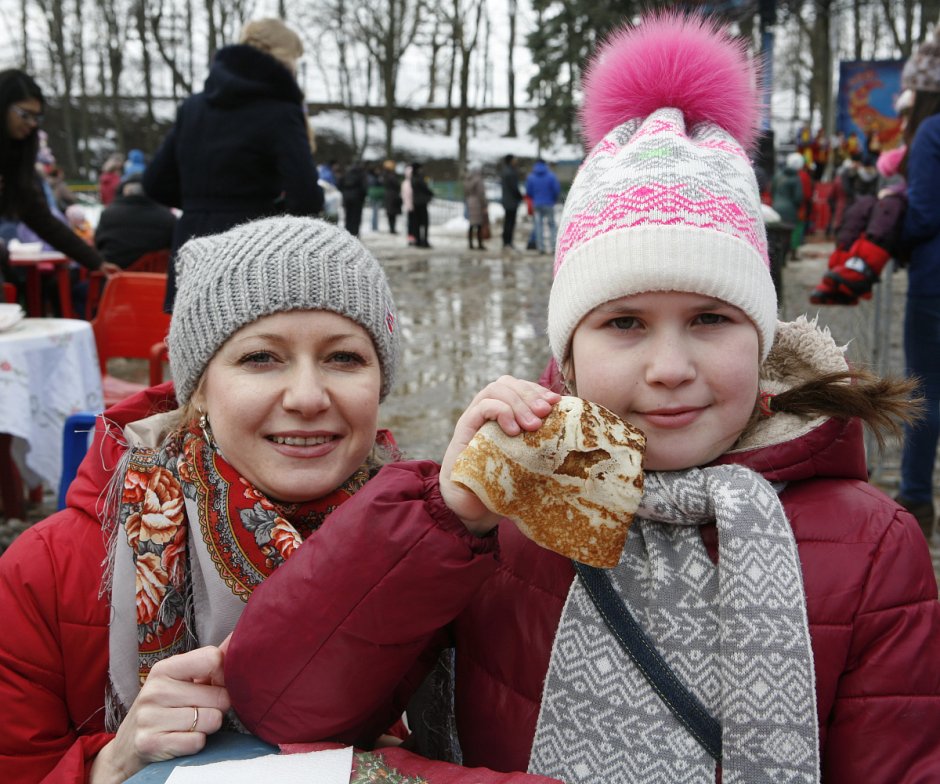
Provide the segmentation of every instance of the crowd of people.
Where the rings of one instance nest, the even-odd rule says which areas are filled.
[[[319,216],[339,224],[341,204],[343,228],[358,237],[365,212],[372,231],[377,232],[383,214],[389,234],[398,234],[398,218],[403,216],[407,245],[429,249],[430,205],[436,195],[419,160],[406,165],[389,160],[373,165],[355,161],[345,165],[334,160],[316,165],[313,156],[317,144],[302,110],[302,95],[296,81],[296,64],[304,49],[298,35],[278,19],[263,19],[246,24],[239,44],[222,48],[216,55],[203,90],[180,105],[174,125],[152,157],[136,147],[127,153],[113,152],[103,161],[97,176],[97,199],[102,208],[94,224],[67,182],[40,128],[44,98],[36,82],[21,70],[3,72],[0,98],[9,116],[3,131],[8,175],[0,221],[0,240],[41,241],[47,248],[61,251],[75,262],[73,298],[82,316],[85,276],[78,268],[113,275],[153,252],[166,251],[171,259],[188,238],[214,233],[253,218],[282,213]],[[507,155],[500,173],[503,249],[512,249],[519,205],[525,203],[533,224],[526,248],[551,254],[556,241],[555,209],[561,201],[561,183],[544,160],[536,160],[522,190],[515,157]],[[471,164],[463,183],[470,249],[483,249],[491,231],[488,199],[481,164]],[[165,309],[171,313],[175,292],[175,265],[169,262]],[[0,249],[0,276],[22,285],[22,277],[5,265],[5,243]],[[339,194],[331,206],[323,190]]]
[[[359,236],[364,212],[369,208],[371,231],[380,232],[380,216],[384,213],[388,233],[396,235],[399,216],[404,216],[407,245],[415,247],[430,248],[428,234],[430,222],[429,207],[435,196],[421,161],[405,164],[388,159],[380,164],[353,162],[348,165],[332,160],[317,167],[320,185],[340,193],[337,206],[342,205],[342,225],[355,236]],[[549,254],[553,252],[556,236],[555,212],[562,200],[562,187],[557,176],[545,160],[536,159],[528,176],[521,181],[516,156],[509,154],[504,157],[494,175],[499,182],[503,250],[513,250],[515,229],[520,205],[524,203],[533,224],[526,243],[527,249]],[[468,250],[487,250],[483,242],[491,237],[492,229],[486,183],[486,168],[479,162],[470,162],[461,183],[467,223]],[[339,209],[325,218],[340,223]]]
[[[711,18],[652,12],[608,39],[586,65],[581,123],[588,151],[554,220],[562,188],[547,162],[538,159],[523,181],[514,155],[501,160],[502,247],[512,249],[519,206],[531,200],[534,249],[555,255],[546,320],[551,359],[538,382],[506,375],[480,389],[457,420],[445,454],[409,459],[378,424],[380,405],[394,387],[406,336],[382,265],[357,237],[367,203],[374,229],[384,207],[390,233],[404,214],[408,243],[427,248],[431,189],[421,165],[317,165],[294,73],[301,40],[278,19],[246,24],[241,43],[219,50],[203,91],[187,99],[153,160],[109,160],[102,190],[110,199],[90,245],[52,215],[35,169],[44,101],[38,86],[21,71],[0,73],[0,206],[85,267],[109,272],[127,265],[149,239],[171,251],[168,349],[172,380],[136,394],[102,414],[63,510],[26,530],[0,558],[0,780],[20,782],[124,782],[151,764],[197,754],[221,730],[253,734],[273,744],[344,743],[378,754],[386,781],[413,775],[432,784],[545,784],[549,782],[911,784],[940,780],[940,603],[927,541],[934,523],[932,476],[940,422],[940,176],[940,31],[910,58],[903,75],[912,96],[892,198],[906,197],[900,231],[909,248],[905,379],[851,367],[827,330],[804,318],[781,323],[770,268],[763,199],[752,163],[760,101],[756,67],[742,44]],[[634,518],[618,564],[601,571],[533,542],[529,522],[572,515],[552,492],[528,492],[518,525],[453,476],[456,462],[495,427],[527,456],[541,440],[570,455],[551,475],[580,478],[605,447],[588,428],[560,438],[542,427],[566,395],[600,405],[643,452]],[[897,501],[868,484],[863,428],[882,438],[904,434],[904,463]],[[464,183],[469,251],[486,246],[489,216],[482,167],[470,165]],[[769,186],[786,219],[798,221],[805,166],[793,159]],[[342,191],[346,227],[316,217],[324,200],[318,180]],[[577,491],[602,511],[607,503],[584,481]],[[503,464],[488,456],[493,480]]]

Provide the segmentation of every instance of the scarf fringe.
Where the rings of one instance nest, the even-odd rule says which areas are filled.
[[[118,697],[114,689],[110,680],[106,685],[104,709],[104,715],[105,731],[115,733],[123,721],[127,714],[127,710]]]
[[[102,580],[99,590],[98,598],[110,597],[113,586],[114,564],[116,553],[125,474],[131,459],[131,450],[118,424],[101,416],[104,432],[99,453],[102,467],[106,470],[110,470],[104,462],[103,449],[105,438],[112,438],[122,449],[121,456],[113,468],[111,479],[102,490],[97,500],[96,510],[101,527],[106,556],[103,562]]]

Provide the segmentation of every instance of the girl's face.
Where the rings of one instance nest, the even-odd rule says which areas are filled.
[[[740,309],[713,298],[687,292],[648,292],[608,302],[588,314],[577,327],[572,338],[572,358],[577,394],[609,409],[642,430],[648,439],[643,468],[650,470],[680,470],[709,463],[731,448],[749,421],[758,396],[759,341],[757,329]]]
[[[379,360],[370,337],[362,327],[347,318],[327,311],[290,311],[266,316],[238,330],[209,362],[193,402],[208,415],[214,441],[231,465],[259,490],[272,499],[294,503],[321,498],[340,486],[365,460],[375,442],[381,381]]]
[[[8,107],[6,120],[8,136],[12,139],[18,141],[24,140],[39,127],[42,117],[42,104],[37,98],[26,98],[13,103]]]

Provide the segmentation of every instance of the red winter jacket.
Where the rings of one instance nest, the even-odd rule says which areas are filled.
[[[96,509],[101,505],[100,494],[123,452],[119,431],[128,424],[176,406],[171,382],[132,397],[107,412],[114,437],[104,437],[99,418],[95,440],[68,493],[68,507],[25,531],[0,558],[0,737],[0,784],[85,784],[94,756],[114,735],[104,731],[104,698],[108,674],[108,601],[100,595],[105,547]],[[399,747],[382,751],[388,763],[406,775],[421,770],[431,784],[535,784],[551,781],[544,777],[465,770],[445,763],[431,763]]]
[[[84,782],[93,757],[114,736],[104,731],[104,702],[108,665],[108,598],[100,596],[105,548],[96,509],[101,502],[100,495],[124,449],[117,438],[103,436],[100,417],[95,439],[68,492],[66,508],[23,532],[0,558],[0,700],[3,707],[0,737],[0,782],[66,784]],[[171,384],[167,383],[135,396],[108,411],[109,420],[121,426],[176,406]]]
[[[270,742],[333,740],[368,743],[404,706],[443,646],[456,647],[456,720],[466,763],[510,772],[527,768],[554,636],[574,572],[567,560],[530,542],[504,521],[495,535],[476,540],[447,509],[439,493],[435,463],[415,462],[388,466],[316,533],[316,548],[306,544],[257,591],[238,624],[226,659],[226,681],[238,715],[251,730]],[[759,470],[768,480],[788,482],[780,497],[795,534],[802,562],[815,663],[823,779],[827,784],[923,784],[940,781],[940,606],[928,549],[914,519],[866,481],[860,424],[830,419],[798,439],[724,458]],[[702,533],[713,554],[718,540],[713,526]]]

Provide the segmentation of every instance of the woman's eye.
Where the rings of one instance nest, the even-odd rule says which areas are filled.
[[[361,355],[354,352],[337,352],[331,355],[330,360],[342,364],[362,364],[364,361]]]
[[[268,364],[276,360],[275,359],[274,355],[266,351],[256,351],[241,357],[240,364],[246,365],[255,365]]]

